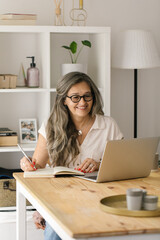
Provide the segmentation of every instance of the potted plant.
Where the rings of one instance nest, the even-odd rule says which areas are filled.
[[[83,40],[82,42],[81,40],[82,45],[80,49],[78,49],[77,45],[78,44],[74,41],[73,40],[69,46],[61,46],[64,48],[68,50],[71,60],[71,64],[62,64],[62,75],[64,75],[68,73],[69,72],[77,71],[81,72],[85,72],[86,74],[87,70],[87,67],[83,64],[77,63],[78,58],[81,52],[84,47],[85,46],[91,48],[91,42],[87,40]]]

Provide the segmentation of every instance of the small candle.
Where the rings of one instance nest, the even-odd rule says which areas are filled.
[[[149,196],[145,196],[144,199],[144,209],[147,210],[156,210],[157,208],[158,200],[158,196],[154,196],[150,195]]]
[[[79,0],[79,8],[82,9],[83,9],[83,0]]]
[[[128,210],[141,210],[142,204],[142,197],[143,193],[141,189],[133,188],[129,188],[131,189],[127,189],[127,196],[126,194],[127,206]]]

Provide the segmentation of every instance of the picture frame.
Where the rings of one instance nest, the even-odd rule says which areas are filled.
[[[37,121],[36,119],[32,119],[28,118],[29,119],[19,119],[19,123],[20,137],[20,143],[36,143],[37,141]]]

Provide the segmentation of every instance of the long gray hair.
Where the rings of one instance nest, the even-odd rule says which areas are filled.
[[[57,91],[56,100],[47,123],[46,129],[47,139],[47,144],[50,160],[52,166],[69,166],[69,163],[73,161],[74,162],[76,157],[79,153],[79,150],[76,139],[77,139],[78,133],[72,120],[68,108],[64,104],[65,99],[70,88],[74,85],[81,82],[86,82],[90,86],[93,97],[93,104],[91,110],[89,114],[93,117],[95,114],[99,114],[104,115],[102,108],[103,104],[101,95],[98,89],[94,83],[89,76],[83,73],[79,72],[73,72],[67,74],[62,78],[58,82],[57,87]],[[71,161],[66,160],[71,156]]]

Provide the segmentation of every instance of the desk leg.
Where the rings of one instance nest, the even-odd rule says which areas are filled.
[[[21,192],[20,190],[20,186],[17,180],[16,185],[16,201],[17,209],[16,207],[17,213],[16,230],[16,240],[25,240],[27,239],[26,232],[26,200],[24,196]]]

